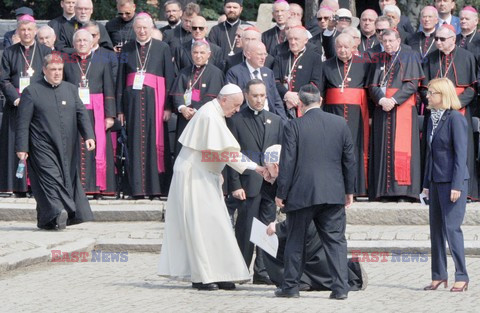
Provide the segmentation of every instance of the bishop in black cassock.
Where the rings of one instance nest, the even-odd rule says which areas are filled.
[[[28,161],[29,175],[33,193],[37,204],[37,227],[45,229],[56,229],[56,219],[64,209],[68,214],[67,226],[93,220],[93,215],[81,184],[77,169],[78,147],[78,132],[84,138],[89,140],[89,148],[94,149],[94,134],[90,120],[84,106],[79,97],[77,87],[67,82],[62,82],[62,72],[63,64],[60,58],[47,56],[50,60],[44,69],[46,77],[26,88],[21,97],[21,104],[18,109],[16,131],[16,142],[15,149],[18,153],[28,153]]]
[[[127,172],[132,196],[141,197],[146,195],[151,197],[167,194],[172,172],[167,126],[165,122],[170,117],[172,106],[166,100],[174,79],[174,68],[169,46],[162,42],[151,38],[151,32],[137,32],[136,25],[153,26],[153,20],[145,14],[139,14],[134,21],[134,27],[138,39],[123,46],[122,51],[126,58],[126,62],[120,62],[116,90],[117,112],[126,123],[128,157]]]
[[[75,17],[63,24],[60,31],[60,35],[57,39],[55,46],[55,49],[69,54],[73,53],[75,50],[73,47],[73,35],[78,29],[83,28],[85,23],[80,23]],[[109,36],[106,29],[102,24],[98,23],[98,25],[100,32],[100,37],[99,44],[100,46],[113,51],[113,46]]]
[[[371,64],[368,82],[370,95],[373,99],[375,106],[372,123],[372,138],[370,150],[368,189],[370,200],[383,199],[394,197],[398,200],[408,200],[404,198],[417,199],[420,192],[421,177],[420,170],[420,150],[418,120],[415,100],[419,82],[423,77],[419,54],[407,47],[401,46],[399,34],[394,30],[386,30],[383,35],[384,43],[388,40],[388,49],[384,44],[386,52],[378,54],[375,63]]]
[[[73,43],[77,48],[77,53],[73,55],[69,61],[64,65],[64,73],[65,81],[72,83],[76,86],[88,89],[89,95],[85,99],[81,99],[87,109],[87,113],[94,128],[97,143],[95,151],[87,151],[83,140],[79,139],[79,145],[80,155],[78,159],[79,163],[79,174],[82,185],[86,193],[91,194],[106,194],[113,195],[116,190],[114,159],[111,134],[106,131],[106,119],[110,119],[111,124],[116,116],[115,92],[110,62],[106,62],[101,56],[97,56],[96,52],[92,51],[87,47],[85,52],[77,43]],[[77,35],[77,39],[83,39],[82,36],[89,37],[86,31]]]
[[[367,190],[369,133],[369,112],[366,87],[367,85],[368,63],[352,54],[351,49],[354,44],[353,39],[350,35],[344,34],[340,34],[336,42],[337,56],[330,59],[323,63],[322,70],[322,74],[323,85],[320,89],[324,100],[323,110],[327,112],[344,117],[351,131],[354,144],[355,156],[357,168],[356,175],[355,196],[367,196]]]
[[[21,77],[28,77],[31,84],[42,77],[42,63],[45,56],[51,53],[51,49],[45,46],[40,44],[34,40],[34,32],[29,39],[24,38],[21,42],[9,47],[3,52],[0,71],[0,87],[6,99],[4,108],[0,133],[0,192],[27,192],[27,174],[20,179],[16,178],[15,174],[18,164],[18,159],[15,154],[15,129],[16,117],[19,104],[18,101],[21,94],[20,87],[25,87],[24,85],[20,86]],[[21,27],[28,27],[33,23],[27,23],[18,26]],[[21,38],[26,35],[22,33]]]

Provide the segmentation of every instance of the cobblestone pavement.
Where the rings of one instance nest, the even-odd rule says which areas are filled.
[[[421,289],[430,281],[430,262],[420,263],[363,263],[369,277],[369,284],[365,291],[351,292],[347,301],[336,301],[328,299],[329,292],[302,292],[300,299],[278,299],[273,296],[274,287],[248,284],[240,285],[233,291],[218,291],[210,292],[193,290],[189,283],[168,280],[155,275],[159,254],[128,254],[128,263],[71,263],[67,264],[53,263],[35,266],[10,272],[0,277],[0,293],[2,300],[1,312],[180,312],[435,312],[439,311],[477,312],[480,301],[478,284],[480,273],[480,258],[467,258],[467,264],[472,284],[467,292],[454,294],[445,289],[427,292]],[[453,283],[453,267],[450,260],[450,277]]]

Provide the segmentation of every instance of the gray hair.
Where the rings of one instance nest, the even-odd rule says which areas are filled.
[[[206,47],[208,52],[212,51],[211,50],[210,45],[206,40],[199,40],[195,41],[192,45],[191,51],[192,49],[192,52],[194,48],[197,47],[204,46]]]
[[[94,27],[99,34],[100,34],[100,29],[98,23],[94,21],[90,21],[86,23],[83,26],[83,28]]]
[[[376,19],[375,24],[376,27],[377,23],[382,22],[386,22],[384,21],[388,22],[390,27],[393,27],[393,21],[390,17],[386,16],[380,16]]]
[[[306,106],[308,106],[315,103],[320,103],[321,99],[320,92],[317,87],[312,84],[308,84],[301,87],[298,93],[298,96],[301,102]]]
[[[64,64],[64,61],[60,53],[59,52],[55,52],[45,56],[43,60],[43,67],[45,68],[51,63],[60,63]]]
[[[290,8],[290,7],[289,3],[285,1],[280,1],[282,2],[274,2],[272,6],[272,11],[273,13],[275,11],[275,7],[278,6],[286,6],[286,9],[289,10]]]
[[[361,33],[359,29],[355,27],[351,26],[348,26],[342,30],[342,34],[347,34],[353,36],[351,37],[356,37],[361,38]]]
[[[386,5],[383,10],[382,13],[384,15],[388,14],[386,13],[391,13],[396,14],[400,19],[401,15],[401,12],[397,5]]]
[[[51,35],[55,36],[55,32],[53,28],[47,25],[43,25],[45,26],[41,26],[38,30],[37,33],[39,33],[44,30],[51,34]]]
[[[89,35],[87,36],[90,42],[93,42],[93,37],[86,29],[80,28],[82,29],[78,29],[73,35],[73,42],[75,42],[78,35],[79,34],[84,32],[85,33]]]

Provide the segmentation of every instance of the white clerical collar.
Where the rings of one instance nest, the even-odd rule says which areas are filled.
[[[259,113],[263,111],[263,109],[259,111],[250,106],[249,102],[247,101],[246,101],[248,108],[253,111],[253,113],[255,116],[259,114]]]
[[[281,30],[283,30],[285,27],[285,25],[281,25],[277,24],[275,25]]]
[[[50,85],[54,88],[59,86],[60,84],[55,85],[55,84],[50,83],[47,79],[45,75],[44,78],[44,80]]]
[[[260,74],[260,68],[256,69],[252,67],[249,63],[247,59],[245,62],[249,71],[252,76],[254,74],[252,73],[256,70],[258,71],[258,74]]]
[[[435,31],[435,29],[434,29],[430,32],[426,32],[424,29],[423,32],[425,36],[426,37],[430,37]]]
[[[93,47],[91,51],[93,51],[91,52],[95,51],[99,49],[99,45],[98,44],[94,47]]]
[[[465,35],[462,33],[461,34],[462,37],[467,37],[475,33],[476,31],[476,29],[473,30],[469,33]]]
[[[311,107],[305,110],[304,114],[303,112],[304,116],[308,111],[315,109],[319,109],[322,107],[318,106],[313,106],[315,107]]]
[[[171,29],[175,29],[176,27],[180,25],[181,21],[180,19],[176,24],[172,25],[169,24],[169,25]]]
[[[150,37],[149,39],[143,42],[142,42],[137,39],[135,40],[142,46],[143,46],[150,42],[152,38]]]
[[[224,21],[229,24],[231,27],[232,25],[232,27],[240,21],[240,19],[237,19],[236,21],[232,23],[227,20]]]
[[[24,43],[20,43],[25,49],[29,49],[31,47],[35,45],[35,39],[30,46],[29,44],[28,46],[23,44]]]
[[[447,24],[451,24],[452,17],[451,13],[448,18],[444,20],[442,20],[439,16],[439,24],[440,26],[444,24],[445,21]]]
[[[63,17],[68,21],[69,21],[76,15],[74,14],[69,16],[64,14],[63,13]]]
[[[81,55],[82,54],[78,54],[79,56],[82,60],[86,59],[90,56],[92,51],[94,50],[92,49],[93,50],[89,52],[89,53]]]

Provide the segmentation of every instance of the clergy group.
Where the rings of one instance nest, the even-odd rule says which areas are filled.
[[[175,0],[162,3],[167,24],[158,31],[150,14],[137,12],[134,0],[117,0],[117,16],[104,25],[91,19],[95,9],[91,0],[60,0],[63,15],[38,28],[31,8],[22,7],[16,11],[17,28],[5,34],[0,70],[0,86],[5,99],[0,135],[0,192],[22,198],[31,193],[28,162],[23,178],[16,175],[19,162],[16,149],[18,112],[22,105],[22,96],[32,84],[44,80],[43,64],[46,55],[53,54],[63,58],[63,80],[74,85],[93,129],[96,148],[90,151],[79,134],[74,167],[85,194],[98,199],[123,193],[131,199],[156,198],[168,195],[174,164],[182,148],[179,138],[187,125],[202,106],[216,98],[224,85],[231,83],[240,87],[245,94],[239,117],[226,123],[246,151],[263,153],[270,145],[281,144],[283,126],[293,119],[302,118],[298,93],[302,86],[314,85],[321,91],[323,111],[344,117],[352,134],[356,163],[355,198],[373,201],[418,201],[421,188],[426,147],[425,132],[430,113],[427,107],[426,90],[430,80],[446,76],[454,83],[469,128],[468,139],[469,200],[476,200],[479,196],[477,165],[478,154],[474,131],[478,126],[477,78],[479,74],[480,36],[477,32],[478,14],[473,6],[458,7],[458,17],[454,15],[455,0],[438,0],[420,10],[418,31],[414,28],[393,0],[379,2],[380,12],[368,8],[355,17],[348,9],[339,7],[337,0],[320,1],[318,12],[312,20],[303,20],[303,9],[297,4],[276,0],[271,7],[275,25],[264,32],[242,19],[243,0],[224,0],[222,19],[210,29],[199,5],[195,3],[182,4]],[[273,205],[274,192],[257,181],[241,180],[237,174],[224,171],[223,189],[231,216],[237,208],[236,200],[248,200],[249,204],[261,209]],[[244,258],[251,260],[254,247],[237,233],[238,242],[244,242]],[[262,279],[262,264],[258,264],[258,279]],[[271,220],[271,214],[265,213],[264,222]]]

